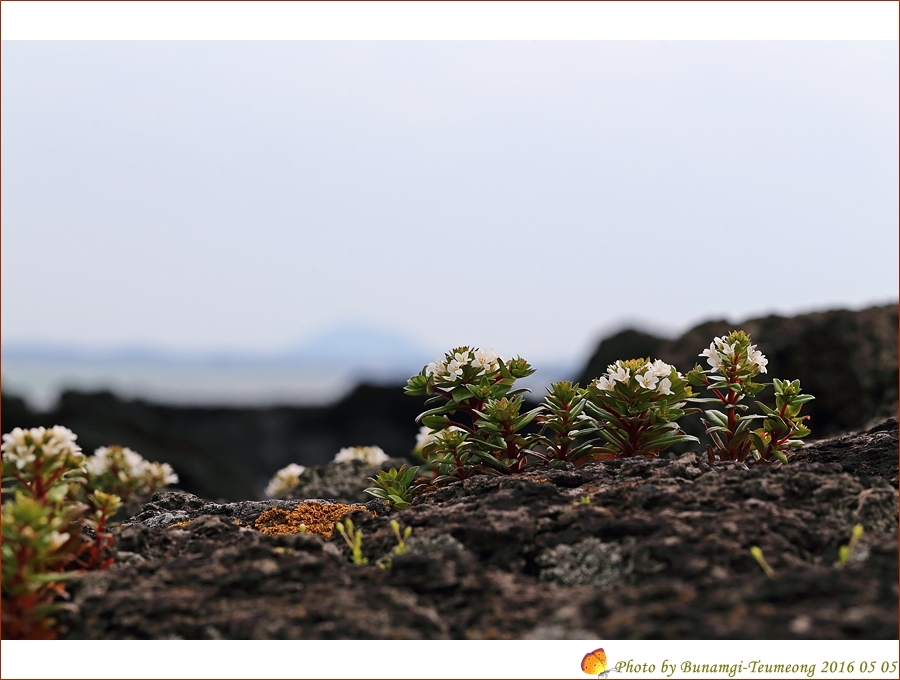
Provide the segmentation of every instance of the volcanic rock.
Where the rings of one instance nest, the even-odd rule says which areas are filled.
[[[479,476],[428,490],[404,510],[376,516],[362,508],[346,515],[363,533],[362,549],[368,565],[352,564],[348,547],[336,532],[330,540],[310,533],[264,534],[251,526],[261,513],[274,507],[290,510],[310,500],[292,499],[219,504],[174,491],[159,494],[116,532],[115,563],[109,570],[87,573],[66,583],[72,600],[61,621],[64,637],[75,639],[328,639],[699,639],[898,639],[898,563],[897,422],[894,418],[868,430],[808,444],[794,453],[786,467],[709,462],[695,451],[670,460],[618,459],[567,469],[539,469],[504,477]],[[864,535],[843,566],[837,556],[857,523],[864,527]],[[399,555],[390,520],[413,529],[405,553]],[[776,574],[770,579],[750,553],[757,545]]]

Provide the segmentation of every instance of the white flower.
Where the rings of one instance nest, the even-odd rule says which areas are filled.
[[[304,466],[293,463],[278,471],[270,481],[265,490],[266,496],[272,498],[284,495],[299,484],[299,478],[306,469]]]
[[[717,371],[723,368],[722,358],[716,346],[716,345],[720,338],[715,338],[714,342],[710,346],[710,347],[698,355],[706,357],[710,366]]]
[[[452,382],[462,376],[464,363],[454,358],[447,366],[447,377],[446,379]]]
[[[671,372],[672,366],[660,360],[656,360],[649,367],[653,375],[658,378],[663,378],[669,376]]]
[[[433,442],[441,434],[450,430],[464,431],[462,429],[456,426],[451,426],[438,431],[433,431],[426,426],[421,426],[419,432],[416,437],[416,444],[414,450],[420,451]]]
[[[493,350],[489,348],[487,349],[480,349],[475,351],[472,363],[474,367],[482,369],[486,372],[491,372],[497,369],[499,365],[498,361],[500,358],[498,354]]]
[[[761,373],[768,373],[766,368],[768,361],[762,353],[756,349],[756,345],[749,345],[747,353],[749,362],[758,366]]]
[[[179,479],[171,466],[167,463],[161,463],[155,462],[153,463],[148,463],[143,475],[154,488],[178,483]]]
[[[429,444],[434,440],[435,434],[429,427],[422,425],[416,437],[416,444],[414,448],[416,450],[420,450]]]
[[[335,455],[334,462],[341,463],[348,462],[354,460],[361,460],[372,466],[378,466],[389,458],[381,448],[377,446],[358,446],[356,447],[347,447],[343,448]]]
[[[426,375],[431,376],[439,377],[445,374],[447,370],[446,364],[442,358],[438,357],[435,362],[429,363],[426,367]]]
[[[657,390],[660,394],[665,395],[672,395],[671,386],[671,382],[669,378],[662,378],[659,383]]]
[[[81,462],[84,458],[80,448],[75,442],[77,436],[67,428],[58,425],[48,430],[43,427],[34,428],[27,430],[16,428],[10,433],[3,435],[2,453],[4,458],[13,462],[18,469],[22,469],[28,464],[36,460],[38,449],[42,456],[51,457],[62,456],[72,458],[76,463]]]
[[[112,446],[110,447],[101,447],[95,450],[94,455],[86,459],[85,465],[89,473],[93,475],[99,475],[115,468],[118,477],[123,482],[130,478],[141,477],[151,464],[136,452],[126,447]]]
[[[601,376],[596,383],[598,388],[605,391],[613,391],[615,386],[615,381],[610,379],[605,376]]]
[[[628,382],[630,375],[630,369],[627,369],[620,365],[616,366],[610,366],[609,379],[612,382],[620,382],[624,383]]]
[[[644,375],[635,374],[635,378],[642,387],[649,390],[654,390],[659,379],[653,375],[651,371],[647,371]]]
[[[468,349],[462,352],[455,352],[453,359],[459,363],[460,365],[464,365],[468,363],[470,358]]]

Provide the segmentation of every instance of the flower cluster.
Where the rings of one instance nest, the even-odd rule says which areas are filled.
[[[672,366],[660,360],[648,362],[634,371],[633,377],[638,386],[644,390],[655,391],[662,395],[673,395],[671,376],[673,370]],[[605,376],[601,376],[596,382],[598,389],[608,392],[614,392],[616,383],[628,384],[632,376],[633,367],[620,360],[613,364],[609,365]],[[680,373],[675,372],[679,378],[683,378]]]
[[[73,432],[61,425],[50,428],[15,429],[2,437],[2,462],[4,493],[13,492],[15,498],[3,504],[3,571],[2,590],[4,637],[54,637],[52,614],[59,606],[55,601],[63,591],[63,582],[75,573],[65,569],[105,569],[113,561],[107,554],[114,541],[109,529],[122,500],[138,490],[154,491],[178,479],[168,464],[147,463],[137,453],[122,447],[103,447],[90,457],[84,456]]]
[[[17,428],[2,437],[2,472],[4,480],[15,481],[23,493],[42,502],[48,502],[48,494],[53,488],[59,502],[75,490],[76,486],[68,487],[67,483],[77,484],[83,480],[85,458],[75,441],[78,437],[70,430],[60,425],[49,429],[42,427],[25,430]]]
[[[734,332],[728,336],[722,337],[715,337],[708,348],[698,355],[706,358],[711,368],[718,373],[746,374],[751,377],[760,373],[767,373],[768,359],[750,343],[748,336],[742,332]]]
[[[597,417],[599,426],[598,433],[605,443],[594,451],[594,459],[639,455],[653,456],[676,443],[699,440],[682,432],[676,421],[697,409],[685,409],[685,402],[694,395],[687,381],[673,366],[662,361],[641,358],[624,361],[620,360],[608,366],[607,373],[587,387],[587,409]]]
[[[416,454],[428,462],[440,478],[465,478],[471,474],[502,474],[521,469],[525,464],[527,451],[519,430],[532,420],[536,413],[519,414],[523,389],[512,389],[516,380],[531,375],[534,371],[526,361],[520,357],[506,361],[493,350],[462,346],[453,349],[426,366],[408,381],[406,393],[413,396],[430,395],[425,404],[443,403],[428,409],[416,419],[424,426],[417,439]],[[458,413],[467,418],[471,425],[450,418]]]
[[[799,439],[810,432],[802,423],[808,416],[799,416],[800,407],[814,397],[800,393],[799,381],[788,382],[775,379],[776,409],[772,409],[761,402],[755,402],[764,413],[741,415],[750,408],[740,402],[746,397],[754,397],[768,385],[754,382],[753,377],[767,373],[768,359],[751,342],[750,337],[742,331],[734,331],[726,336],[714,338],[710,346],[698,355],[706,358],[710,368],[705,371],[698,365],[685,376],[693,385],[705,387],[713,393],[714,397],[691,400],[700,403],[719,403],[725,410],[706,410],[702,420],[713,443],[707,446],[708,457],[711,462],[717,459],[743,461],[749,458],[762,462],[770,462],[774,459],[787,463],[786,450],[799,445]],[[753,430],[751,424],[762,419],[762,427]]]
[[[356,446],[343,448],[334,456],[334,462],[339,463],[344,463],[356,460],[365,462],[368,466],[378,466],[390,458],[379,446]]]
[[[436,439],[444,430],[433,431],[431,428],[423,425],[416,436],[416,443],[413,451],[413,455],[424,459],[423,453],[426,447],[434,443]],[[453,429],[460,430],[462,429],[455,425],[445,429]]]
[[[75,442],[77,436],[67,428],[58,425],[49,429],[42,427],[25,430],[21,428],[15,428],[12,432],[3,435],[2,442],[3,459],[15,465],[16,469],[22,470],[27,466],[33,466],[41,458],[62,460],[67,459],[74,463],[81,464],[84,457],[79,446]]]
[[[593,446],[594,440],[590,437],[598,431],[598,422],[584,413],[587,401],[586,391],[570,381],[559,381],[548,387],[543,410],[535,419],[542,427],[540,433],[533,438],[534,443],[543,445],[544,453],[533,452],[537,458],[551,465],[570,463],[581,465],[593,459]]]
[[[307,467],[292,463],[276,472],[269,482],[265,489],[265,495],[270,498],[281,497],[299,485],[301,477],[305,471]]]
[[[179,478],[168,463],[150,462],[128,447],[114,446],[96,448],[93,456],[86,458],[85,467],[89,476],[89,487],[119,496],[125,503],[138,493],[154,493],[168,485],[177,483]]]
[[[424,370],[426,375],[433,378],[436,383],[451,385],[461,380],[464,376],[470,379],[478,376],[492,373],[498,370],[501,357],[491,349],[471,349],[467,347],[461,347],[448,352],[444,358],[438,357],[435,362],[428,364]]]

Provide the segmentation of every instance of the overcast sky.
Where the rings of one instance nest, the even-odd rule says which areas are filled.
[[[12,42],[2,45],[2,340],[98,347],[127,345],[192,350],[278,351],[345,322],[396,331],[437,350],[468,343],[534,359],[581,355],[600,333],[630,320],[673,333],[702,320],[862,306],[896,300],[898,285],[898,42]]]

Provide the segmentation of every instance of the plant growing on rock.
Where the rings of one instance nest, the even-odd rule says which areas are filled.
[[[166,486],[178,482],[178,477],[168,463],[149,462],[139,454],[129,448],[120,446],[99,447],[84,463],[88,474],[88,488],[94,490],[118,496],[122,502],[127,502],[138,494],[151,494],[161,490]]]
[[[550,385],[544,401],[544,411],[534,418],[542,427],[540,434],[535,436],[532,441],[545,447],[546,453],[534,453],[538,458],[552,466],[568,462],[581,466],[594,458],[593,451],[594,440],[588,438],[599,430],[597,421],[584,413],[588,398],[585,390],[569,381],[560,381]]]
[[[368,559],[363,556],[362,551],[362,542],[363,536],[362,531],[355,529],[351,518],[336,523],[335,527],[344,539],[351,551],[352,562],[357,565],[364,565],[368,563]]]
[[[421,454],[438,473],[437,481],[466,478],[474,474],[506,474],[524,469],[530,452],[520,431],[540,412],[540,408],[521,414],[523,389],[513,389],[516,380],[535,373],[528,362],[519,357],[505,361],[492,350],[461,346],[423,368],[419,374],[410,378],[405,391],[411,396],[431,395],[425,405],[440,404],[425,411],[416,419],[433,432],[435,439],[421,447]],[[450,419],[457,413],[468,418],[471,424]]]
[[[156,490],[178,479],[167,464],[149,463],[132,451],[118,447],[99,448],[95,456],[85,458],[76,442],[76,435],[64,426],[17,429],[3,436],[2,459],[4,493],[15,493],[15,498],[3,505],[3,623],[5,637],[52,637],[54,633],[51,613],[59,607],[53,601],[63,594],[63,581],[73,574],[65,570],[75,568],[82,570],[108,567],[112,560],[105,556],[114,539],[107,529],[122,500],[111,489],[129,496],[137,491]]]
[[[386,555],[377,562],[378,567],[384,570],[392,568],[393,564],[393,555],[402,555],[409,551],[405,541],[412,535],[412,527],[407,527],[401,532],[399,523],[395,520],[391,520],[390,525],[397,540],[397,546],[394,547],[391,554]]]
[[[45,504],[57,504],[68,498],[72,501],[79,486],[85,482],[85,458],[76,442],[77,436],[70,430],[60,425],[49,429],[41,427],[25,430],[17,428],[2,437],[2,466],[3,484],[12,484],[24,495]],[[53,498],[48,497],[52,492]]]
[[[401,510],[408,507],[415,493],[415,478],[420,466],[408,467],[404,464],[398,469],[392,468],[388,471],[378,471],[376,478],[368,477],[376,486],[367,488],[363,491],[384,501],[390,506]]]
[[[306,467],[298,464],[292,463],[276,472],[267,485],[264,492],[267,497],[272,498],[281,497],[299,485],[301,477],[305,471]]]
[[[776,403],[774,411],[758,400],[755,404],[766,414],[762,427],[753,431],[750,435],[755,455],[760,462],[769,463],[774,456],[782,463],[787,463],[786,453],[789,449],[801,446],[800,438],[810,435],[810,430],[802,423],[810,416],[800,416],[799,412],[803,404],[815,398],[814,396],[801,394],[799,379],[789,382],[773,378]]]
[[[93,541],[88,545],[85,557],[79,556],[75,558],[75,563],[88,570],[109,568],[113,561],[113,557],[105,557],[106,552],[115,542],[112,534],[107,531],[111,526],[111,520],[121,505],[121,500],[117,495],[104,493],[98,490],[89,495],[88,500],[91,510],[83,520],[84,525],[88,527],[93,534]]]
[[[710,462],[717,460],[745,461],[750,455],[755,460],[769,464],[773,458],[787,464],[786,450],[801,445],[799,439],[811,433],[802,423],[809,417],[799,415],[802,405],[815,397],[801,393],[799,381],[789,382],[773,379],[777,406],[773,410],[761,402],[755,402],[765,414],[741,414],[750,408],[740,402],[746,397],[756,397],[769,383],[755,383],[752,378],[767,371],[768,360],[751,342],[750,337],[742,331],[734,331],[727,336],[714,338],[710,346],[699,355],[707,358],[710,368],[705,370],[698,365],[686,375],[692,385],[707,387],[715,397],[690,399],[697,403],[720,403],[725,411],[707,410],[702,420],[714,445],[706,446]],[[754,430],[751,426],[754,420],[762,420],[762,426]]]
[[[858,543],[864,534],[864,527],[860,524],[856,524],[853,528],[849,544],[840,546],[838,553],[838,560],[835,566],[841,570],[846,566],[854,552]]]
[[[343,448],[334,456],[334,462],[339,463],[344,463],[357,460],[364,462],[368,465],[373,466],[377,466],[388,460],[387,454],[378,446],[356,446]]]
[[[14,500],[2,504],[2,627],[4,639],[53,639],[55,635],[55,624],[52,614],[61,608],[57,601],[64,591],[64,581],[79,572],[65,570],[85,547],[81,534],[81,522],[85,507],[77,503],[59,504],[47,504],[17,489]]]
[[[683,416],[698,409],[685,409],[685,403],[694,395],[686,379],[673,367],[662,361],[639,358],[625,361],[620,360],[608,367],[607,373],[590,384],[586,390],[587,400],[586,408],[598,418],[600,425],[598,434],[606,443],[593,452],[596,460],[633,456],[655,457],[664,449],[681,442],[698,442],[697,438],[684,434],[676,422]]]

